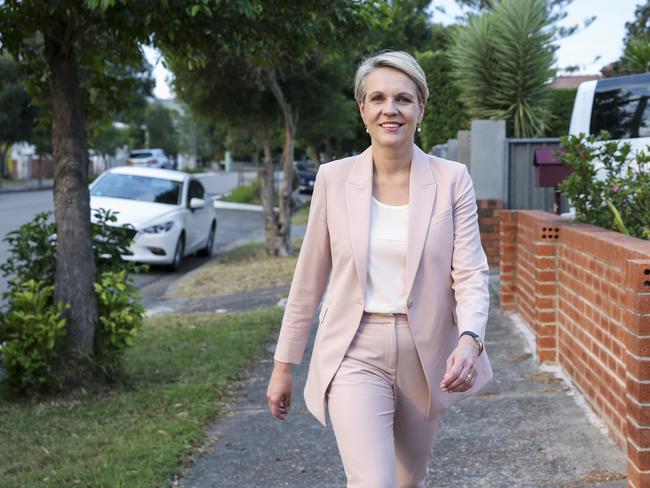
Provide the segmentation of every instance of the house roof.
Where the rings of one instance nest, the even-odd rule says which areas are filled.
[[[556,76],[551,84],[550,83],[551,88],[561,89],[566,88],[577,88],[582,82],[596,80],[600,79],[602,77],[599,75],[565,75],[563,76]]]

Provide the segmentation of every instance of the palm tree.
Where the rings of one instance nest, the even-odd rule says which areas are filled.
[[[495,0],[492,10],[468,18],[467,24],[455,32],[450,54],[455,78],[463,97],[463,101],[471,118],[506,120],[509,134],[519,137],[531,137],[543,134],[550,116],[548,105],[549,83],[554,73],[552,69],[555,48],[552,43],[554,35],[553,20],[548,3],[544,0]]]

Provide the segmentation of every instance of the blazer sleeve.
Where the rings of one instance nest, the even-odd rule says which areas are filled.
[[[481,338],[485,338],[485,331],[487,323],[489,307],[489,290],[488,286],[489,270],[487,259],[481,243],[478,221],[476,199],[471,178],[465,166],[462,171],[458,186],[458,195],[453,212],[454,231],[453,242],[452,271],[453,288],[456,302],[456,315],[459,334],[468,330],[477,333]]]
[[[275,359],[282,362],[300,364],[312,325],[315,312],[321,301],[328,282],[332,264],[330,242],[327,220],[326,178],[324,172],[325,167],[321,166],[316,176],[306,231],[297,262],[274,355]]]

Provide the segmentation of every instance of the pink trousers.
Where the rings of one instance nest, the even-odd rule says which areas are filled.
[[[400,314],[364,314],[357,332],[343,360],[328,389],[327,398],[328,409],[347,479],[347,488],[406,488],[423,487],[434,441],[440,426],[440,416],[426,421],[425,417],[428,401],[428,388],[406,315]]]

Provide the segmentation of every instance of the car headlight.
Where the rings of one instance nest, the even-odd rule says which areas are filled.
[[[142,230],[142,232],[147,233],[152,233],[154,234],[167,232],[168,231],[173,227],[174,223],[173,221],[170,221],[163,224],[158,224],[147,227]]]

